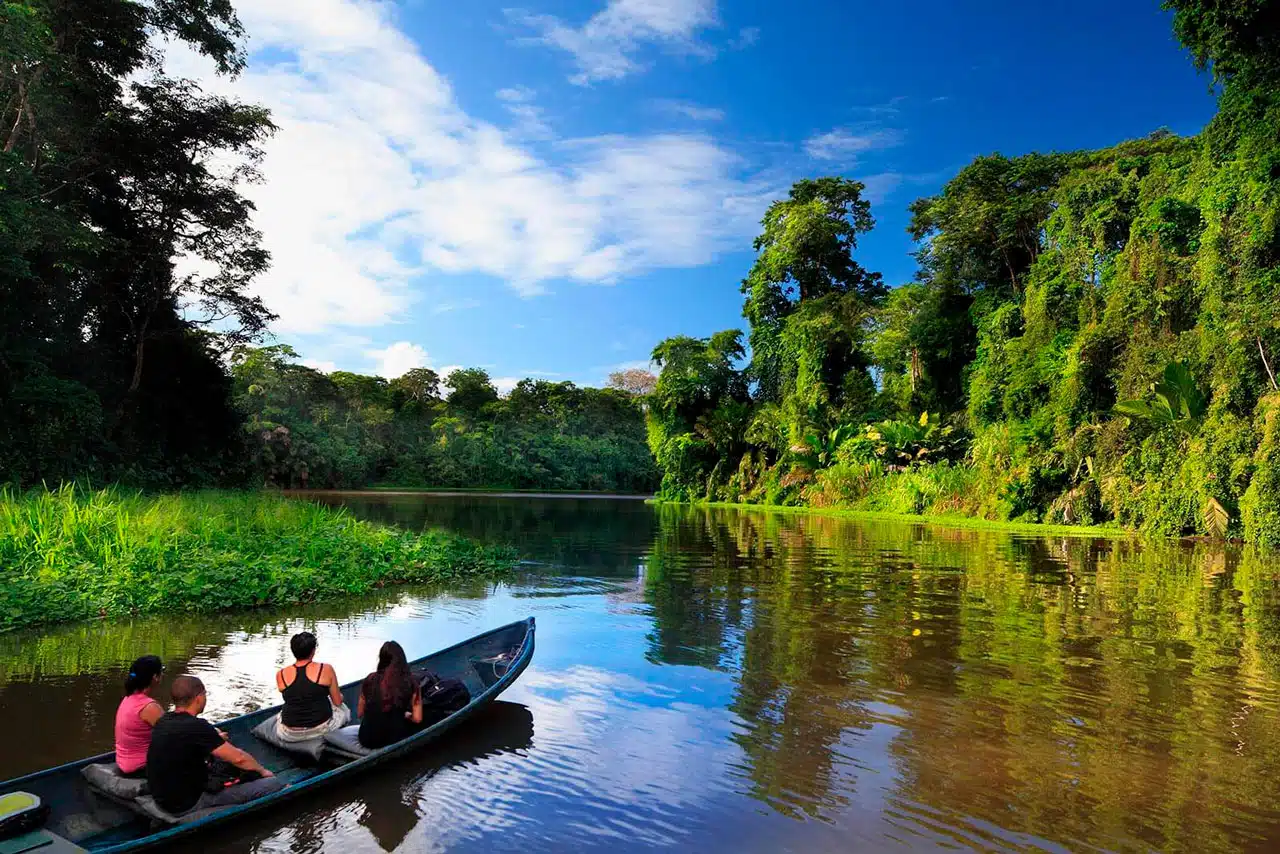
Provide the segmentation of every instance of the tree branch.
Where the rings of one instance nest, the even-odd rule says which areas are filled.
[[[1256,336],[1256,340],[1260,355],[1270,380],[1273,390],[1280,391],[1280,385],[1277,385],[1276,378],[1268,361],[1261,341],[1260,336]]]

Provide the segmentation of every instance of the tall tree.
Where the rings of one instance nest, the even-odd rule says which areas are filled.
[[[203,475],[191,460],[219,445],[234,453],[234,417],[212,417],[205,405],[231,416],[230,385],[213,382],[196,407],[179,401],[221,370],[218,359],[228,337],[251,338],[262,331],[271,314],[247,288],[268,263],[239,187],[253,178],[260,145],[273,128],[264,110],[201,94],[194,84],[165,77],[158,45],[165,40],[181,41],[213,59],[222,73],[235,74],[242,68],[241,29],[229,0],[29,0],[0,4],[0,213],[20,227],[0,229],[0,264],[0,397],[16,404],[0,408],[0,467],[11,480],[54,479],[95,471],[99,474],[162,472],[164,481]],[[51,443],[76,450],[50,456]],[[202,328],[217,328],[222,336],[203,335]]]

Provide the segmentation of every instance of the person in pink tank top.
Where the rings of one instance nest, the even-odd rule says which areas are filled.
[[[158,688],[165,667],[157,656],[149,655],[137,659],[131,667],[125,683],[125,696],[118,707],[115,722],[115,757],[117,766],[123,775],[132,777],[141,776],[145,771],[148,749],[151,743],[152,729],[165,711],[154,698],[153,692]]]

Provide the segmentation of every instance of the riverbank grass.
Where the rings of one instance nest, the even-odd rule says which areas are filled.
[[[511,549],[481,546],[463,537],[436,531],[415,534],[358,520],[343,510],[261,493],[213,491],[150,496],[119,489],[92,491],[68,486],[56,490],[0,491],[0,632],[32,625],[141,613],[225,610],[305,602],[363,593],[391,584],[444,581],[500,573],[514,567],[515,555]]]

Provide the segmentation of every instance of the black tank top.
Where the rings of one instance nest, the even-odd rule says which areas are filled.
[[[281,722],[287,727],[303,729],[318,726],[331,719],[332,711],[328,688],[313,681],[308,677],[306,665],[301,666],[295,665],[295,680],[281,692],[285,702],[281,715]]]

